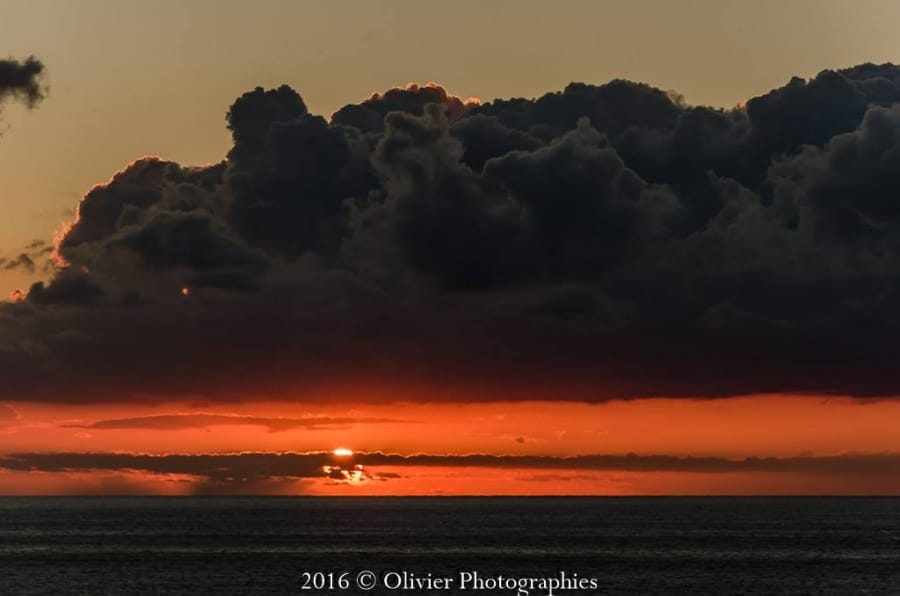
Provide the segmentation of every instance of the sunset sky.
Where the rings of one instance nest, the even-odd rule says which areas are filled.
[[[0,297],[0,478],[0,494],[388,494],[900,494],[900,128],[899,5],[892,0],[767,2],[655,1],[454,3],[262,2],[251,4],[10,1],[0,4]]]

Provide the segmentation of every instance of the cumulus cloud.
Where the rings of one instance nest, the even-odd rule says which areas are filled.
[[[345,107],[328,119],[310,114],[300,94],[288,87],[252,90],[237,99],[226,116],[234,145],[220,164],[193,168],[150,156],[136,161],[87,193],[54,248],[55,274],[29,289],[22,300],[0,306],[0,398],[54,401],[179,399],[305,399],[323,389],[360,397],[359,387],[379,388],[363,399],[576,399],[592,401],[646,396],[713,397],[766,392],[817,392],[876,397],[897,396],[900,323],[900,211],[894,203],[900,188],[900,66],[868,64],[790,82],[729,110],[689,105],[675,93],[620,79],[601,85],[576,83],[534,99],[464,101],[435,84],[397,88]],[[0,266],[28,267],[27,261],[12,256]],[[44,246],[22,253],[33,262]]]
[[[459,120],[468,109],[479,106],[481,101],[476,98],[462,99],[450,93],[441,86],[433,82],[421,86],[415,83],[411,83],[404,87],[395,87],[383,93],[375,93],[358,104],[348,104],[333,114],[331,118],[332,123],[351,126],[365,132],[383,132],[385,128],[384,117],[391,112],[403,112],[421,116],[428,105],[436,105],[444,117],[451,121]]]

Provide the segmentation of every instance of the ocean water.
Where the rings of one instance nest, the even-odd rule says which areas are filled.
[[[103,498],[0,498],[0,591],[1,595],[60,594],[367,594],[550,594],[550,578],[589,581],[579,589],[553,589],[553,594],[845,594],[900,594],[900,499],[880,498],[284,498],[273,497]],[[411,582],[430,579],[444,579],[448,589]],[[377,585],[365,591],[355,582],[366,570],[374,575],[361,578],[366,588],[373,576]]]

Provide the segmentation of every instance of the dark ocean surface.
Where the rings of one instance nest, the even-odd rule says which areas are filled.
[[[502,576],[518,582],[545,578],[592,579],[595,583],[582,590],[553,590],[553,594],[900,594],[900,499],[880,498],[284,498],[275,497],[103,498],[0,498],[0,595],[53,594],[217,594],[549,594],[547,587],[492,587],[490,581],[460,589],[461,573],[478,573],[482,581]],[[452,578],[450,590],[427,590],[414,585],[390,589],[404,571],[419,578]],[[357,586],[358,573],[373,570],[379,584],[366,593]],[[335,590],[316,589],[328,576],[302,576],[303,572],[330,574]]]

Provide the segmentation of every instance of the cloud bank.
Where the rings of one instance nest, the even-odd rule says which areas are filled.
[[[200,397],[210,400],[303,399],[324,390],[365,400],[404,399],[575,399],[589,401],[649,396],[714,397],[766,392],[838,393],[866,397],[894,397],[900,386],[900,105],[900,66],[866,64],[790,82],[730,110],[689,105],[675,93],[620,79],[601,85],[576,83],[534,99],[462,100],[435,84],[397,88],[340,109],[329,119],[310,114],[299,93],[288,87],[252,90],[235,100],[226,117],[234,145],[220,164],[193,168],[156,158],[141,158],[85,194],[74,221],[57,237],[54,276],[0,307],[0,399],[56,401],[118,401]],[[3,266],[29,267],[26,261],[5,261]],[[393,389],[367,395],[360,387]]]
[[[456,455],[357,453],[351,458],[338,458],[327,452],[300,453],[252,452],[213,454],[169,454],[49,452],[45,453],[16,453],[0,457],[0,469],[16,471],[67,472],[98,471],[141,471],[156,474],[186,474],[220,482],[236,482],[329,477],[334,473],[336,480],[344,479],[346,470],[367,470],[368,478],[397,478],[397,473],[377,474],[378,467],[397,469],[417,467],[440,467],[551,470],[562,471],[679,472],[714,474],[741,472],[770,472],[790,474],[841,475],[893,479],[900,464],[900,454],[852,454],[829,456],[783,457],[730,459],[714,457],[683,457],[663,455],[601,454],[564,457],[546,456],[469,454]]]

